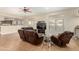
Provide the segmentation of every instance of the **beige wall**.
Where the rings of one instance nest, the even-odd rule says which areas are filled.
[[[73,17],[71,18],[66,19],[65,17],[64,26],[65,30],[74,31],[75,26],[79,25],[79,17]]]

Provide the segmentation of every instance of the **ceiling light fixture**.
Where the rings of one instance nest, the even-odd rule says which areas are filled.
[[[23,7],[21,10],[25,13],[29,12],[30,14],[32,12],[30,8],[28,7]]]

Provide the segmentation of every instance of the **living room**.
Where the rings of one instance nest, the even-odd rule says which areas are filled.
[[[3,50],[6,51],[4,50],[13,51],[18,51],[16,50],[21,51],[21,50],[24,51],[64,51],[62,50],[67,51],[78,51],[79,49],[79,45],[78,40],[79,42],[78,38],[79,40],[79,8],[77,7],[20,7],[22,8],[16,7],[0,7],[0,50],[3,51]],[[38,36],[42,36],[43,38],[40,45],[34,45],[32,42],[32,45],[30,41],[29,43],[25,38],[26,41],[22,41],[25,39],[21,38],[22,37],[26,35],[21,35],[22,30],[21,32],[17,32],[22,28],[24,28],[25,33],[27,36],[26,29],[26,28],[31,27],[32,27],[34,29],[35,33],[37,33]],[[74,35],[69,39],[69,43],[65,46],[62,47],[59,45],[58,44],[59,41],[55,42],[57,43],[53,42],[54,41],[50,38],[54,36],[55,36],[55,38],[64,33],[68,31],[70,33],[71,31]],[[46,28],[45,28],[43,33],[41,34],[40,35],[38,29],[37,25],[40,21],[41,22],[39,26],[43,23]],[[38,38],[37,41],[39,42]],[[42,26],[43,28],[43,25]]]

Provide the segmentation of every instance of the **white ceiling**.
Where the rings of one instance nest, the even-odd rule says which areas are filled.
[[[33,12],[29,13],[28,12],[25,14],[22,12],[22,8],[24,7],[0,7],[0,12],[12,14],[18,15],[33,15],[38,14],[51,12],[64,10],[69,8],[66,7],[29,7],[32,11]]]

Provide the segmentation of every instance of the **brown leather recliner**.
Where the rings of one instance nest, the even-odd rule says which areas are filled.
[[[64,46],[66,46],[66,43],[67,45],[74,34],[73,32],[65,31],[65,32],[61,34],[57,37],[56,37],[52,35],[51,37],[51,41],[55,44],[61,47]]]
[[[43,39],[43,37],[39,37],[36,31],[31,29],[29,29],[25,28],[27,29],[24,29],[20,30],[22,29],[18,30],[20,37],[23,41],[26,41],[34,45],[38,45],[42,43]]]
[[[25,41],[26,41],[25,35],[24,34],[24,30],[33,30],[33,28],[31,27],[22,27],[22,28],[18,30],[19,35],[22,40]]]
[[[27,42],[30,42],[31,44],[38,45],[42,43],[43,39],[43,37],[39,37],[37,33],[35,31],[31,30],[24,30],[25,37]]]
[[[25,40],[24,30],[23,29],[19,29],[18,32],[20,37],[24,42]]]

